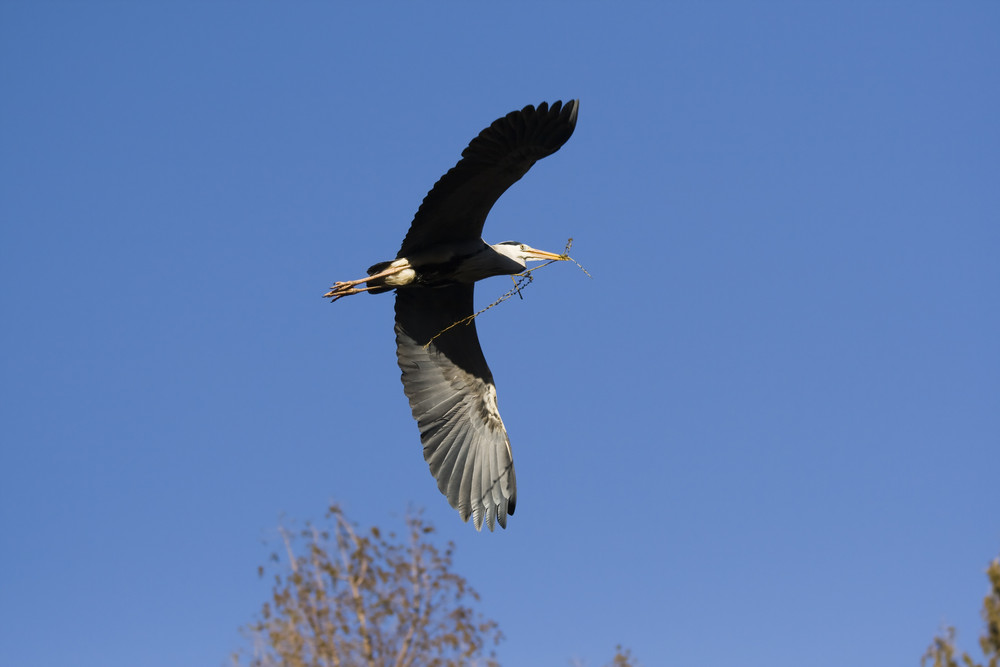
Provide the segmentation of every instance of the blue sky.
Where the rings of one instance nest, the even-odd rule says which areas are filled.
[[[974,647],[986,563],[1000,551],[1000,311],[995,300],[1000,282],[1000,7],[995,3],[515,3],[487,8],[473,3],[368,4],[345,10],[336,3],[7,3],[0,4],[0,272],[2,280],[0,664],[21,666],[222,665],[268,593],[256,574],[281,519],[314,520],[335,499],[360,523],[396,527],[408,507],[418,507],[457,548],[456,567],[482,593],[482,608],[506,633],[498,654],[505,665],[602,665],[621,641],[646,665],[913,665],[943,621],[959,625],[961,646]],[[394,254],[424,193],[493,118],[528,103],[581,98],[577,132],[561,151],[538,165],[495,206],[484,235],[491,242],[515,239],[555,251],[573,236],[573,253],[594,278],[568,264],[546,267],[523,295],[483,315],[478,326],[514,449],[520,497],[507,531],[478,534],[448,507],[427,470],[395,365],[391,297],[362,295],[330,305],[319,298],[329,285]],[[496,277],[477,288],[483,305],[505,291],[510,281]]]

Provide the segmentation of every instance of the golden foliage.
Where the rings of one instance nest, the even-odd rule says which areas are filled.
[[[326,515],[326,528],[310,525],[295,534],[282,530],[284,556],[272,554],[275,572],[271,601],[264,604],[258,620],[248,628],[254,644],[248,664],[252,667],[329,667],[364,665],[371,667],[463,667],[472,665],[497,666],[492,649],[502,638],[495,622],[484,618],[468,605],[479,597],[463,578],[452,571],[452,543],[441,550],[428,538],[434,531],[417,514],[406,518],[406,534],[398,539],[394,532],[384,536],[376,526],[364,532],[348,521],[339,507],[332,504]]]
[[[640,667],[632,655],[630,649],[624,648],[620,644],[616,646],[616,653],[611,662],[607,667]]]
[[[921,659],[921,667],[1000,667],[1000,558],[993,560],[986,572],[990,581],[991,589],[984,599],[982,612],[985,628],[980,640],[980,646],[986,662],[976,663],[968,653],[962,652],[960,663],[956,658],[955,637],[956,633],[954,627],[949,627],[936,637]]]

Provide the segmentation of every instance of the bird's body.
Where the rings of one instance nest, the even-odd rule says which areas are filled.
[[[492,531],[495,522],[506,528],[506,515],[515,513],[516,489],[510,443],[498,410],[495,386],[480,346],[473,318],[473,284],[487,277],[522,273],[528,261],[569,259],[564,255],[541,251],[516,241],[489,245],[480,237],[487,216],[495,201],[538,160],[558,150],[575,129],[578,101],[530,106],[498,119],[469,144],[458,164],[440,179],[421,204],[396,259],[374,264],[363,279],[337,283],[325,296],[333,300],[362,291],[378,293],[396,289],[396,325],[397,355],[405,391],[420,431],[425,457],[442,493],[465,521],[471,515],[478,530],[485,522]]]
[[[407,285],[441,286],[453,283],[471,283],[493,276],[518,274],[526,269],[526,262],[520,256],[527,247],[516,242],[506,242],[492,246],[481,241],[475,242],[462,242],[442,245],[410,256],[376,264],[368,269],[369,277],[365,279],[369,291],[376,293]],[[530,259],[563,259],[558,255],[530,249],[535,253]],[[371,276],[389,271],[384,277],[376,278]]]

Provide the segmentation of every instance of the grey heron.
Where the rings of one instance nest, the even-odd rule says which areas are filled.
[[[573,135],[580,103],[573,99],[567,103],[530,105],[496,120],[469,143],[458,163],[438,180],[420,205],[395,259],[371,265],[365,278],[337,283],[323,296],[333,301],[360,292],[380,293],[396,289],[395,328],[398,361],[405,393],[418,426],[426,460],[440,490],[465,522],[471,516],[478,531],[484,523],[493,531],[495,522],[505,528],[508,514],[513,515],[516,503],[516,484],[509,438],[499,413],[494,379],[482,352],[473,317],[474,282],[488,277],[525,272],[528,261],[565,260],[567,255],[539,250],[513,240],[489,246],[481,237],[487,215],[498,198],[539,160],[555,152]]]

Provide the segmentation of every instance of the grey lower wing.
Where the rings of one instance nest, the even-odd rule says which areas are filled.
[[[476,137],[463,152],[461,160],[438,181],[425,198],[417,212],[397,257],[403,257],[438,244],[480,239],[487,215],[498,198],[528,171],[535,162],[557,151],[572,135],[577,120],[578,101],[572,100],[563,105],[560,101],[553,104],[542,103],[536,108],[530,105],[496,120]]]
[[[492,531],[495,522],[506,528],[506,515],[515,513],[516,487],[509,439],[498,411],[494,383],[480,346],[473,321],[445,329],[473,313],[473,286],[462,284],[439,288],[413,286],[396,290],[396,326],[397,353],[405,393],[419,428],[425,458],[440,490],[465,521],[471,516],[478,531],[485,522]]]

